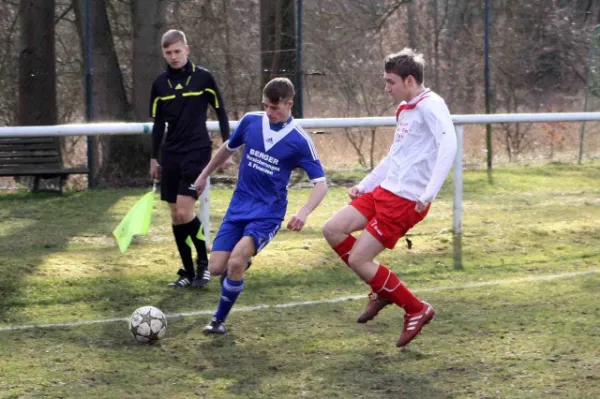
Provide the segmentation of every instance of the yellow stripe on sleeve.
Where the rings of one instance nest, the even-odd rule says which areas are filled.
[[[166,101],[171,100],[176,98],[176,96],[174,95],[168,95],[170,96],[158,97],[154,100],[154,101],[152,109],[152,117],[155,117],[156,115],[157,108],[159,100],[160,101]]]
[[[217,96],[215,91],[211,89],[206,89],[206,91],[212,93],[215,99],[215,108],[219,108],[219,104]]]

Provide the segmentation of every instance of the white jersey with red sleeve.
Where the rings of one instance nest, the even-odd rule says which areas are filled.
[[[438,95],[427,88],[408,103],[402,103],[399,107],[397,113],[397,123],[393,143],[387,155],[377,167],[359,183],[358,187],[361,192],[369,192],[379,185],[383,188],[403,198],[424,203],[429,203],[436,197],[453,164],[457,147],[456,134],[449,110],[444,100]]]

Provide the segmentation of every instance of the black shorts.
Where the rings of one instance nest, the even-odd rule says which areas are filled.
[[[166,152],[161,155],[161,200],[171,203],[175,203],[178,195],[190,196],[196,199],[198,198],[194,183],[199,175],[211,159],[212,149],[210,146],[183,154],[179,153]]]

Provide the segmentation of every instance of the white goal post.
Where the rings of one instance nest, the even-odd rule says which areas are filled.
[[[452,118],[456,128],[458,143],[458,149],[454,166],[453,209],[453,260],[455,268],[462,268],[462,235],[463,159],[463,124],[529,123],[600,121],[600,112],[579,112],[577,113],[542,113],[453,115]],[[92,123],[88,124],[72,124],[49,126],[13,126],[0,127],[0,138],[11,137],[38,137],[42,136],[51,137],[60,136],[149,134],[152,129],[152,123]],[[297,121],[304,129],[395,126],[395,117],[362,117],[360,118],[328,118],[298,119]],[[210,216],[209,207],[210,185],[200,200],[199,211],[199,218],[204,226],[207,244],[210,241]],[[218,122],[210,120],[207,124],[209,131],[219,131]],[[232,130],[237,127],[238,121],[230,121],[230,126]]]

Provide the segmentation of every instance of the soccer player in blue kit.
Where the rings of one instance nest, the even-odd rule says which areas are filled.
[[[218,309],[203,331],[208,334],[225,334],[225,319],[245,286],[243,278],[249,259],[257,254],[275,237],[285,217],[287,206],[287,187],[292,171],[298,167],[303,168],[314,185],[307,201],[289,220],[287,229],[299,232],[304,226],[309,215],[319,204],[327,192],[327,185],[324,171],[311,138],[294,120],[291,113],[295,88],[288,78],[275,78],[268,82],[263,89],[263,105],[266,112],[255,112],[244,115],[234,133],[218,150],[196,180],[195,185],[199,195],[204,191],[209,175],[235,151],[245,144],[238,174],[238,181],[225,216],[213,244],[209,262],[209,272],[215,276],[227,271],[227,276],[223,282]]]

